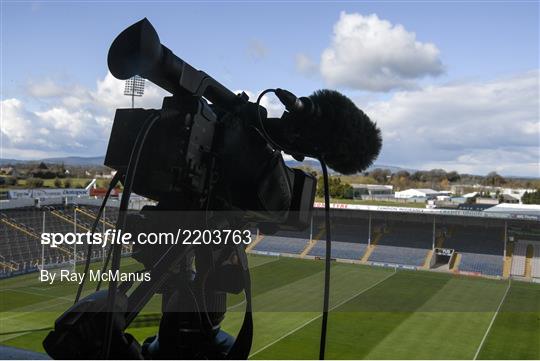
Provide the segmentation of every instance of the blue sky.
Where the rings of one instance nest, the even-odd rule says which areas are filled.
[[[355,100],[383,129],[384,144],[379,163],[419,168],[444,168],[483,174],[493,170],[508,174],[538,176],[538,116],[539,2],[361,2],[219,3],[127,2],[105,3],[77,2],[2,2],[2,157],[26,158],[63,155],[96,155],[104,153],[114,108],[128,105],[119,93],[122,86],[107,75],[106,58],[109,45],[121,29],[146,16],[156,28],[163,43],[195,67],[206,71],[232,90],[245,90],[253,94],[269,87],[283,87],[302,95],[324,87],[336,88]],[[141,106],[158,106],[161,92],[151,88]],[[75,130],[65,130],[73,118]],[[25,132],[22,125],[35,130]]]

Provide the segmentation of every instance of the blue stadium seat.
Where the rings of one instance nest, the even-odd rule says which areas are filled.
[[[308,239],[290,238],[275,236],[265,236],[253,249],[257,251],[270,252],[282,253],[295,254],[300,254],[304,250],[308,243]]]
[[[391,246],[377,245],[369,258],[369,261],[376,262],[390,263],[395,264],[417,266],[423,266],[428,250],[419,248],[403,247]]]
[[[488,254],[502,256],[504,247],[503,234],[503,230],[499,228],[474,226],[456,226],[452,228],[451,236],[444,241],[444,248],[452,248],[459,252],[468,253]]]
[[[472,272],[495,276],[502,276],[503,270],[503,257],[496,255],[481,254],[475,253],[462,253],[461,261],[459,266],[459,270],[462,271]]]
[[[363,243],[356,243],[344,242],[332,241],[332,258],[347,259],[359,260],[365,252],[367,245]],[[318,257],[325,257],[326,253],[326,241],[318,241],[316,245],[311,249],[308,255]]]

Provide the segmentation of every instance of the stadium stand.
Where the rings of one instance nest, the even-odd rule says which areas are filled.
[[[348,218],[337,215],[332,221],[332,252],[331,257],[337,259],[360,260],[367,247],[369,235],[369,228],[368,219],[354,217]],[[318,241],[308,250],[307,255],[314,257],[325,257],[326,253],[326,247],[324,227],[324,220],[321,216],[314,218],[314,225],[317,225],[317,231],[313,235],[314,238],[318,237]]]
[[[461,253],[461,261],[459,267],[460,271],[479,273],[486,275],[497,276],[501,276],[503,269],[503,263],[502,256],[492,255],[488,254],[472,253]]]
[[[260,242],[252,249],[260,252],[270,252],[292,254],[300,254],[308,244],[308,239],[303,239],[286,237],[276,236],[264,236]]]
[[[504,249],[503,230],[497,227],[465,226],[460,225],[452,227],[450,234],[444,241],[444,247],[453,249],[462,255],[458,270],[468,272],[479,273],[492,276],[502,276],[503,268],[503,255]]]
[[[503,238],[503,232],[502,228],[474,226],[454,226],[452,228],[450,236],[446,238],[444,244],[446,248],[454,248],[457,252],[474,253],[485,253],[495,255],[502,255],[504,247]]]
[[[368,224],[351,224],[337,223],[332,225],[332,241],[355,243],[363,243],[367,244],[369,233]],[[324,238],[324,231],[321,238]]]
[[[369,258],[369,261],[373,262],[377,262],[395,264],[416,266],[418,267],[423,266],[426,256],[429,251],[428,249],[405,247],[391,246],[378,245],[374,249]]]
[[[514,276],[525,276],[525,267],[527,244],[522,242],[517,242],[514,247],[512,258],[512,265],[510,274]]]
[[[53,248],[48,246],[42,247],[40,240],[42,232],[54,232],[65,233],[74,231],[74,215],[75,207],[59,205],[53,207],[49,206],[40,208],[32,207],[26,207],[10,209],[2,209],[0,216],[0,276],[8,275],[13,272],[25,272],[36,268],[44,262],[51,265],[73,262],[73,246],[66,245]],[[89,215],[83,218],[78,212],[77,223],[77,230],[82,233],[91,228],[89,223],[93,220],[90,215],[97,213],[97,206],[95,211],[90,207],[84,209]],[[77,260],[84,259],[86,252],[85,247],[81,247],[77,249]],[[97,249],[93,253],[93,258],[101,257],[101,250]],[[111,211],[111,216],[115,213]]]
[[[427,254],[432,247],[433,237],[433,231],[429,223],[422,223],[412,222],[408,223],[402,222],[394,222],[387,225],[385,231],[370,255],[368,261],[373,262],[388,263],[395,264],[415,266],[419,267],[423,265]]]
[[[501,277],[503,270],[503,223],[499,220],[483,220],[461,215],[457,217],[438,215],[436,219],[430,214],[416,214],[398,211],[392,213],[373,211],[366,212],[334,209],[332,221],[332,258],[358,261],[430,268],[431,252],[433,240],[433,221],[436,225],[436,247],[454,249],[456,257],[448,271],[460,271]],[[23,272],[33,272],[40,266],[44,255],[46,265],[54,266],[73,261],[73,247],[58,248],[42,247],[39,240],[41,231],[66,233],[74,231],[76,218],[78,232],[85,232],[90,228],[99,209],[95,200],[77,200],[77,204],[50,203],[42,208],[27,205],[3,208],[0,212],[0,277],[6,277]],[[303,257],[325,257],[324,217],[322,212],[315,211],[312,226],[302,232],[280,231],[272,235],[261,235],[248,247],[248,251],[288,254]],[[516,239],[515,248],[508,247],[508,259],[504,275],[540,278],[540,242],[535,242],[540,233],[536,223],[514,220],[508,223],[508,234]],[[118,208],[112,206],[106,210],[106,228],[111,228],[116,224]],[[77,249],[79,261],[85,258],[85,248]],[[93,253],[93,259],[103,255]],[[101,221],[98,230],[104,229]],[[368,247],[370,236],[372,244]],[[129,250],[122,250],[126,255]],[[253,234],[258,233],[254,227]]]
[[[367,244],[363,243],[356,243],[346,242],[332,241],[332,253],[331,257],[334,258],[346,259],[359,260],[362,256],[366,250]],[[326,253],[326,241],[318,241],[314,247],[309,251],[308,255],[316,257],[325,257]]]
[[[0,255],[2,255],[4,266],[3,272],[20,270],[33,267],[40,262],[42,255],[42,248],[39,240],[41,236],[31,228],[22,224],[17,220],[8,216],[4,212],[0,226],[0,238],[4,241],[0,243]],[[66,251],[60,248],[53,249],[49,247],[43,247],[44,257],[50,260],[54,260],[62,257],[61,253]]]

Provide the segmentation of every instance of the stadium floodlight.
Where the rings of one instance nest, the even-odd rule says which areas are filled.
[[[142,97],[144,93],[145,81],[145,79],[137,75],[134,76],[126,80],[125,84],[124,95],[129,96],[131,96],[132,100],[132,108],[134,108],[134,100],[136,96],[138,97]]]

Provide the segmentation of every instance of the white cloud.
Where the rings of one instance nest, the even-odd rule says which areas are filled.
[[[502,174],[539,176],[538,164],[540,160],[539,86],[539,71],[525,73],[488,82],[469,82],[426,87],[412,91],[397,92],[387,101],[364,100],[368,106],[359,105],[381,127],[383,134],[383,149],[377,163],[406,166],[422,169],[442,168],[480,174],[495,170]],[[75,85],[59,97],[47,97],[37,110],[32,99],[2,99],[2,123],[0,128],[2,136],[2,158],[38,158],[67,155],[99,155],[104,154],[116,108],[130,107],[131,99],[123,95],[124,83],[108,74],[96,83],[96,87],[92,90]],[[144,98],[136,98],[136,107],[161,108],[162,98],[167,93],[147,81]],[[272,117],[280,117],[284,108],[271,93],[261,101]],[[246,91],[252,101],[257,100],[254,92]]]
[[[131,98],[123,94],[125,83],[108,73],[104,78],[97,81],[94,89],[89,89],[76,85],[65,86],[50,81],[30,83],[27,87],[28,99],[6,99],[1,102],[2,113],[1,132],[2,140],[0,156],[6,158],[42,158],[55,156],[72,155],[91,156],[104,154],[114,117],[114,109],[131,107]],[[144,97],[135,99],[135,107],[148,108],[161,108],[163,98],[167,93],[147,80]],[[263,98],[261,104],[267,109],[270,116],[280,117],[284,108],[275,97],[270,94]],[[256,100],[255,93],[246,91],[252,101]],[[35,109],[36,99],[39,107]]]
[[[38,82],[33,82],[28,85],[28,93],[32,96],[41,98],[56,97],[63,95],[65,95],[65,88],[56,83],[49,79]]]
[[[131,107],[131,99],[123,95],[124,82],[116,79],[109,73],[102,80],[98,80],[95,89],[87,89],[80,86],[62,86],[51,81],[30,83],[27,90],[30,98],[22,100],[13,98],[2,100],[1,104],[2,112],[1,132],[2,136],[1,156],[7,158],[27,158],[66,155],[86,155],[91,156],[104,154],[116,108]],[[167,93],[151,83],[147,82],[144,98],[136,98],[136,107],[161,108],[162,97]],[[31,105],[37,100],[43,105],[39,109],[33,109]]]
[[[366,16],[356,13],[349,14],[342,12],[338,21],[334,26],[334,32],[331,45],[321,54],[320,73],[329,85],[373,91],[387,91],[398,88],[413,88],[416,79],[426,76],[435,76],[441,74],[444,70],[439,55],[439,49],[433,44],[416,41],[416,34],[408,31],[401,25],[393,25],[388,21],[380,19],[376,14]]]
[[[299,72],[304,74],[307,75],[312,75],[318,72],[318,65],[314,62],[306,55],[302,53],[298,53],[295,60],[296,62],[296,68]]]
[[[504,174],[539,176],[540,148],[539,97],[539,71],[532,71],[522,74],[487,82],[472,82],[439,86],[432,86],[419,90],[396,93],[390,100],[372,103],[365,107],[366,113],[381,126],[383,134],[383,148],[379,163],[402,165],[423,169],[442,168],[481,174],[494,170]]]

